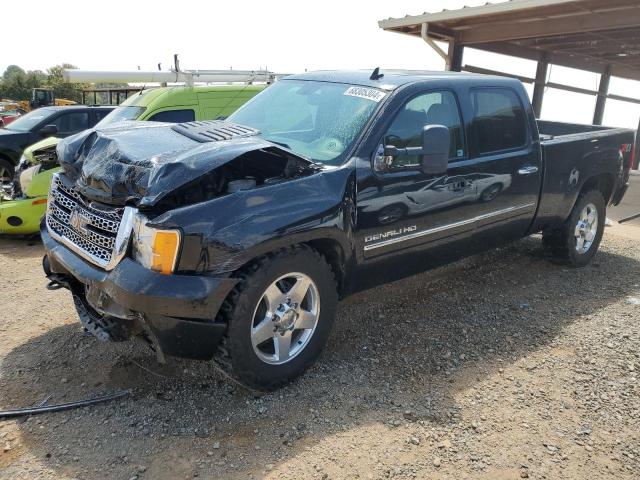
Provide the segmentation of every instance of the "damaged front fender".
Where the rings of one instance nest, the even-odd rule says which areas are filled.
[[[165,228],[180,228],[183,233],[183,246],[178,267],[178,271],[220,274],[234,271],[253,259],[272,251],[295,244],[312,242],[318,240],[330,240],[339,246],[345,257],[351,257],[354,243],[354,188],[349,186],[354,184],[354,169],[328,169],[308,177],[292,180],[284,184],[246,191],[166,212],[153,220],[153,224]]]

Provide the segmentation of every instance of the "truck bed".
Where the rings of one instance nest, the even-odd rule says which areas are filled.
[[[605,132],[618,129],[614,128],[597,125],[575,124],[562,122],[538,120],[537,123],[541,140],[550,140],[560,136],[584,134],[590,134],[596,132]]]
[[[621,188],[628,180],[628,171],[631,158],[631,148],[635,140],[635,131],[627,129],[546,121],[537,121],[538,126],[544,167],[541,199],[536,220],[536,230],[557,224],[568,216],[579,193],[576,188],[580,183],[580,179],[591,177],[593,171],[609,171],[612,195],[609,201],[614,204],[619,201],[615,194],[619,192],[625,193]]]

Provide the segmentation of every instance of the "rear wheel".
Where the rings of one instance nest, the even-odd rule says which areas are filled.
[[[302,373],[320,353],[328,337],[335,313],[337,302],[336,285],[332,271],[321,255],[308,247],[298,246],[259,259],[243,274],[243,278],[226,303],[224,309],[229,324],[226,345],[234,372],[242,382],[259,389],[271,389],[279,387]]]
[[[592,190],[580,195],[568,219],[561,228],[543,233],[543,242],[552,252],[554,256],[575,267],[582,267],[589,263],[597,251],[603,235],[606,216],[606,203],[600,191]]]

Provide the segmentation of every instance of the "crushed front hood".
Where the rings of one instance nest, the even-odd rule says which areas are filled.
[[[165,196],[247,152],[269,148],[281,148],[261,138],[256,131],[222,121],[209,121],[175,125],[162,123],[142,122],[127,122],[111,128],[89,130],[63,140],[58,144],[57,151],[60,163],[66,176],[75,181],[77,189],[90,200],[113,205],[133,204],[145,207],[153,206]],[[198,127],[210,125],[215,133],[221,128],[226,132],[235,128],[245,133],[234,135],[199,135]],[[208,126],[204,133],[211,132]]]

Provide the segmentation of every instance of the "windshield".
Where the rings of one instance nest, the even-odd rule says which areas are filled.
[[[246,104],[229,117],[228,121],[260,130],[262,137],[287,148],[314,161],[330,164],[340,164],[360,132],[371,116],[378,103],[386,94],[382,91],[371,88],[335,83],[293,80],[282,80],[269,87]]]
[[[134,120],[138,119],[146,109],[145,107],[133,106],[119,106],[113,110],[99,122],[96,124],[96,128],[104,127],[110,125],[120,122]]]
[[[31,130],[38,124],[50,115],[51,112],[47,109],[43,108],[28,113],[22,116],[4,128],[7,130],[22,132],[27,132]]]

